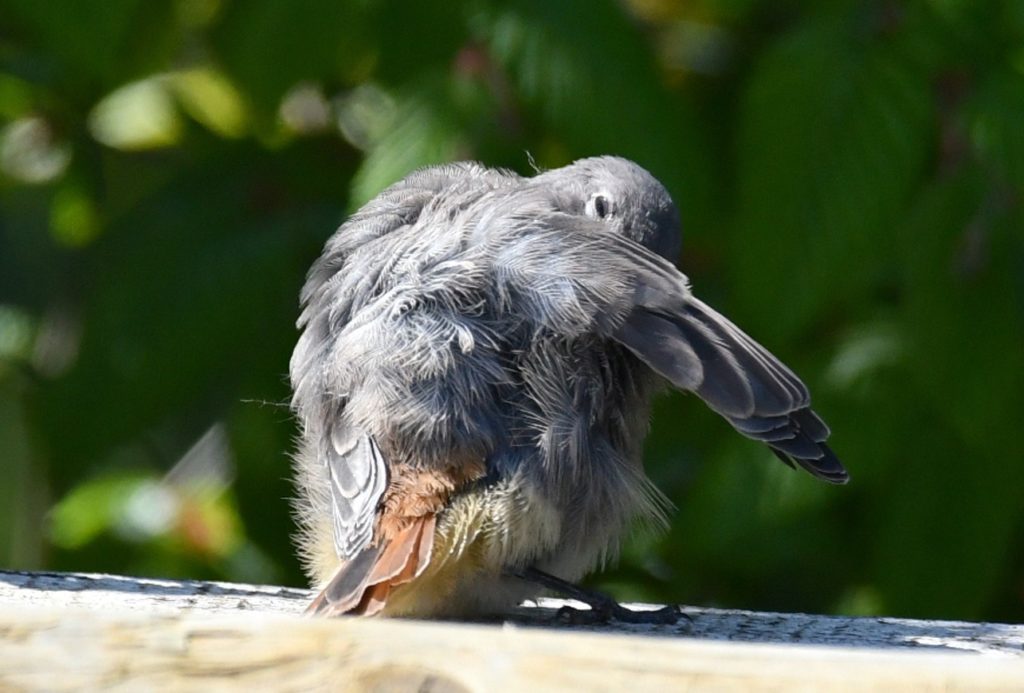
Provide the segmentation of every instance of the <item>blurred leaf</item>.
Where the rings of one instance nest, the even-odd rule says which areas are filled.
[[[12,75],[0,73],[0,117],[9,120],[13,120],[22,116],[31,108],[33,97],[32,89],[30,84]]]
[[[576,157],[600,154],[618,154],[639,161],[665,183],[683,211],[684,221],[708,224],[712,182],[707,157],[701,146],[695,116],[682,99],[672,98],[663,83],[649,46],[618,3],[580,0],[552,3],[535,0],[520,0],[491,7],[472,17],[474,29],[507,72],[525,106],[534,113],[538,142],[559,135]],[[565,159],[542,163],[564,165]]]
[[[0,384],[5,377],[4,366],[9,363],[28,360],[37,330],[36,322],[28,312],[14,305],[0,304]]]
[[[858,386],[869,385],[878,378],[879,372],[898,364],[902,361],[905,355],[905,340],[898,326],[889,321],[877,320],[870,323],[858,325],[856,329],[846,337],[837,349],[826,377],[832,387],[838,391],[848,393]]]
[[[1024,410],[1024,291],[1018,272],[1024,264],[1024,245],[1019,208],[1007,207],[987,187],[975,169],[927,188],[901,232],[902,260],[908,268],[906,319],[911,337],[908,364],[917,390],[913,395],[914,408],[903,420],[904,429],[892,438],[887,486],[901,491],[880,496],[884,506],[876,511],[880,532],[877,574],[887,606],[894,613],[914,615],[931,614],[929,605],[941,601],[948,616],[969,618],[993,598],[1008,562],[1015,527],[1024,517],[1020,500],[1024,487],[1024,468],[1012,461],[1024,459],[1024,446],[1016,432],[1019,412]]]
[[[178,142],[182,134],[182,124],[165,76],[156,76],[120,87],[103,98],[95,107],[89,117],[90,131],[97,140],[110,147],[126,150],[136,150],[166,147]]]
[[[281,378],[273,378],[270,372],[246,384],[242,391],[246,398],[233,407],[228,422],[231,445],[239,459],[245,460],[245,466],[234,485],[240,512],[245,519],[245,532],[252,546],[239,548],[239,568],[246,568],[246,575],[267,573],[265,552],[273,556],[277,562],[273,569],[277,580],[287,575],[289,584],[301,584],[304,580],[298,561],[292,549],[295,530],[290,500],[295,493],[282,451],[291,450],[295,434],[287,404],[288,391]],[[261,397],[255,402],[250,393]],[[262,380],[274,381],[270,385]]]
[[[71,152],[67,144],[61,141],[50,124],[41,118],[30,116],[13,121],[0,131],[0,169],[5,175],[23,182],[35,184],[50,182],[63,174],[71,160]]]
[[[4,481],[0,487],[0,565],[15,569],[34,569],[42,566],[43,546],[42,518],[46,504],[45,472],[39,463],[37,446],[33,444],[31,423],[25,408],[25,382],[17,374],[5,371],[4,362],[5,354],[0,353],[0,451]],[[5,334],[5,329],[10,329],[10,310],[0,306],[0,343],[10,338],[10,332]]]
[[[187,112],[195,119],[214,132],[225,137],[239,137],[246,134],[248,123],[248,114],[241,96],[230,82],[220,73],[211,69],[191,69],[172,75],[170,78],[180,101]]]
[[[297,0],[293,3],[274,0],[247,0],[231,3],[219,19],[213,38],[229,74],[235,78],[245,94],[266,114],[275,114],[280,100],[287,90],[300,82],[321,79],[344,79],[372,58],[367,31],[364,2],[339,2],[332,0]]]
[[[80,548],[114,527],[119,518],[125,503],[140,486],[146,483],[151,477],[135,472],[128,473],[120,471],[106,475],[94,477],[77,487],[58,502],[50,513],[50,537],[56,546],[67,549]]]
[[[919,18],[918,11],[924,10],[931,21],[928,32],[917,31],[918,35],[929,35],[941,41],[940,50],[947,61],[957,63],[976,61],[987,65],[1000,58],[1005,38],[1022,28],[1019,4],[1016,0],[929,0],[918,5],[912,5],[909,11],[913,17]]]
[[[1024,127],[1021,122],[1024,117],[1024,71],[1003,70],[992,74],[980,87],[969,109],[969,126],[972,143],[983,159],[998,174],[1020,191],[1024,191]]]
[[[855,299],[867,292],[890,267],[893,250],[892,228],[923,171],[932,131],[930,83],[927,77],[881,39],[860,37],[844,22],[828,19],[804,25],[775,44],[761,60],[747,88],[739,115],[738,210],[733,254],[737,293],[743,304],[744,318],[756,326],[755,333],[773,331],[789,337],[806,327],[829,304]]]
[[[911,366],[931,402],[940,403],[950,422],[969,443],[988,449],[992,455],[1018,448],[1015,412],[1024,411],[1024,315],[1024,285],[1019,277],[1024,263],[1024,223],[1019,205],[987,185],[976,170],[969,171],[926,190],[901,234],[903,259],[908,271],[906,318],[913,336]]]
[[[390,86],[408,85],[418,81],[418,76],[431,74],[450,65],[467,40],[465,13],[475,6],[476,2],[449,2],[445,0],[373,0],[369,3],[371,14],[372,35],[375,40],[375,78]]]
[[[391,95],[374,83],[366,83],[352,90],[337,100],[338,126],[342,136],[356,147],[363,150],[369,149],[372,144],[382,142],[394,123],[396,115],[396,104]],[[408,119],[408,113],[403,115]]]
[[[237,551],[242,540],[242,528],[236,505],[229,496],[218,494],[194,494],[182,504],[177,520],[176,530],[187,551],[222,559]]]
[[[72,247],[79,247],[89,244],[99,235],[101,226],[95,203],[80,185],[68,182],[63,185],[56,191],[52,203],[50,219],[51,232],[56,240],[61,244]]]
[[[7,10],[15,27],[23,29],[50,55],[60,60],[64,69],[73,75],[80,83],[112,86],[152,66],[153,61],[165,56],[173,39],[172,2],[168,0],[106,0],[97,3],[84,0],[73,0],[58,3],[29,0],[6,0]]]
[[[415,169],[426,165],[473,157],[460,125],[460,112],[453,99],[454,85],[442,74],[431,74],[423,79],[421,83],[395,95],[397,105],[393,114],[389,114],[391,125],[377,134],[353,182],[351,206],[353,211],[388,186]]]
[[[1021,451],[1008,450],[997,458],[964,444],[944,426],[940,417],[919,414],[912,420],[905,420],[904,449],[889,453],[889,470],[885,484],[874,498],[872,531],[875,549],[871,578],[878,586],[886,614],[902,616],[929,616],[936,613],[936,605],[941,603],[941,613],[947,618],[970,618],[981,612],[994,597],[1012,557],[1010,541],[1020,520],[1021,473],[1006,461]],[[928,435],[915,434],[918,427]]]
[[[307,236],[305,228],[323,235],[334,225],[336,216],[314,209],[308,216],[292,212],[286,219],[262,207],[273,191],[259,188],[254,167],[237,177],[226,176],[215,167],[187,169],[158,195],[139,204],[130,214],[116,221],[95,247],[94,263],[115,269],[95,277],[87,304],[83,306],[85,325],[79,357],[73,369],[43,393],[41,422],[47,430],[62,432],[52,440],[61,464],[76,466],[93,461],[100,451],[152,427],[174,412],[193,410],[232,398],[233,387],[253,363],[264,363],[278,373],[287,367],[287,351],[293,342],[295,299],[303,262],[297,254],[323,236]],[[284,291],[290,276],[293,286]]]

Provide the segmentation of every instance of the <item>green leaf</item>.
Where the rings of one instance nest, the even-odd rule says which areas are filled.
[[[462,123],[466,118],[466,109],[457,105],[453,94],[455,85],[445,74],[436,73],[423,76],[420,83],[399,91],[395,96],[395,112],[389,114],[390,126],[375,133],[374,140],[362,165],[353,179],[351,204],[353,210],[365,203],[383,189],[420,166],[473,157]]]
[[[37,441],[33,440],[31,424],[26,405],[24,379],[6,370],[3,356],[0,356],[0,443],[4,481],[0,486],[0,526],[5,528],[0,534],[0,559],[6,567],[30,569],[39,567],[41,560],[41,535],[43,531],[40,521],[45,505],[45,476],[38,464],[39,451]],[[0,341],[7,337],[4,333],[10,326],[9,308],[0,306]]]
[[[372,28],[375,44],[377,61],[374,77],[389,86],[409,85],[418,81],[418,75],[451,66],[457,59],[457,54],[467,44],[466,10],[475,3],[453,2],[446,0],[374,0],[372,4]]]
[[[683,211],[684,220],[707,225],[712,201],[712,178],[693,109],[685,101],[671,95],[639,27],[627,17],[619,3],[581,0],[553,3],[538,0],[519,0],[486,10],[470,18],[475,31],[507,73],[531,119],[538,141],[558,137],[574,155],[618,154],[633,159],[652,171],[668,188]],[[565,165],[564,149],[555,148],[564,157],[542,164]]]
[[[1024,410],[1024,286],[1019,277],[1024,258],[1024,221],[1019,204],[971,168],[955,178],[941,181],[925,191],[901,232],[902,260],[907,272],[906,319],[910,328],[913,370],[925,392],[964,439],[994,455],[1003,455],[1010,449],[1019,449],[1018,414]]]
[[[241,88],[266,115],[273,115],[285,91],[302,81],[346,79],[372,60],[365,11],[361,2],[340,2],[332,0],[297,0],[293,2],[279,2],[275,0],[247,0],[230,4],[213,33],[214,42],[227,69]]]
[[[136,472],[117,472],[106,475],[94,477],[82,483],[61,499],[50,514],[50,534],[52,542],[60,548],[75,549],[84,546],[115,526],[125,502],[141,485],[152,482],[151,478]]]
[[[758,332],[774,331],[790,337],[806,327],[827,305],[864,296],[888,267],[893,252],[893,227],[923,171],[933,130],[930,83],[927,76],[883,40],[859,38],[845,22],[818,20],[784,37],[762,57],[748,86],[740,110],[738,161],[738,205],[733,255],[737,291],[745,323]]]
[[[308,208],[298,213],[291,206],[286,216],[243,202],[248,191],[287,197],[283,184],[274,189],[257,187],[263,176],[255,166],[241,165],[242,158],[233,163],[226,176],[222,164],[188,167],[112,224],[90,254],[91,262],[108,269],[93,278],[72,320],[84,324],[80,342],[74,341],[74,366],[40,392],[40,424],[53,438],[54,455],[60,468],[94,464],[108,450],[172,417],[214,417],[210,407],[237,399],[233,389],[251,368],[268,369],[273,382],[287,368],[287,354],[293,344],[298,280],[308,263],[305,249],[329,233],[339,209]],[[275,160],[274,172],[281,173],[288,158],[283,152]]]
[[[151,67],[158,60],[166,57],[173,43],[175,25],[172,19],[172,3],[168,0],[106,0],[99,2],[72,0],[65,2],[39,2],[32,0],[7,0],[6,5],[13,25],[22,29],[32,38],[39,54],[56,58],[73,79],[67,84],[77,86],[98,82],[110,87]]]
[[[1019,435],[1019,415],[1024,409],[1024,292],[1018,276],[1024,257],[1021,211],[1002,200],[975,168],[928,187],[900,232],[900,261],[907,268],[904,319],[908,338],[907,379],[900,399],[893,398],[891,421],[869,429],[883,435],[882,453],[889,463],[874,468],[880,486],[871,515],[876,518],[877,555],[874,573],[889,613],[912,615],[944,615],[950,617],[977,617],[993,598],[1009,565],[1015,526],[1023,519],[1019,493],[1024,486],[1024,448]]]
[[[1002,70],[989,74],[968,106],[969,131],[972,143],[981,158],[992,171],[1019,190],[1024,192],[1024,73],[1012,70]]]

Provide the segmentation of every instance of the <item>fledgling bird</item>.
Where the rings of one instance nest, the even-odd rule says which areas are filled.
[[[529,178],[467,162],[424,168],[397,182],[351,216],[327,242],[302,291],[301,334],[290,363],[293,403],[301,428],[296,464],[301,557],[319,592],[309,611],[331,615],[468,616],[501,613],[544,589],[523,577],[532,573],[574,582],[614,555],[625,530],[636,519],[662,520],[666,503],[643,472],[641,457],[651,399],[665,383],[694,393],[744,435],[767,444],[781,459],[831,483],[844,483],[848,474],[825,443],[830,430],[811,409],[807,388],[794,373],[754,340],[691,293],[687,278],[673,266],[681,244],[678,212],[666,189],[642,167],[620,157],[588,158]]]

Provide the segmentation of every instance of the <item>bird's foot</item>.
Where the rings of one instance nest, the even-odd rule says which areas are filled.
[[[572,583],[534,568],[526,568],[513,573],[516,577],[540,585],[564,596],[587,604],[590,608],[585,610],[567,606],[560,608],[554,617],[557,622],[575,625],[591,625],[607,623],[614,621],[637,624],[671,625],[676,623],[681,619],[689,619],[677,606],[671,605],[655,610],[634,610],[623,606],[611,597],[603,593],[582,588]]]
[[[557,622],[573,625],[591,625],[606,624],[614,621],[635,624],[666,625],[674,625],[681,619],[689,619],[677,606],[671,605],[655,610],[634,610],[623,606],[611,599],[607,604],[590,605],[590,609],[579,609],[569,606],[563,606],[556,613],[554,618]]]

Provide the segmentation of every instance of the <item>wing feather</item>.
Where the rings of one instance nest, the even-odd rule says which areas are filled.
[[[607,233],[575,217],[570,222],[555,215],[548,221],[577,239],[577,244],[588,246],[591,260],[580,265],[584,270],[576,279],[581,295],[596,297],[587,308],[593,330],[612,325],[610,336],[632,351],[637,357],[679,389],[694,392],[742,434],[765,443],[787,464],[800,466],[819,478],[835,483],[846,483],[848,474],[825,443],[830,429],[810,407],[809,389],[791,369],[725,317],[692,295],[686,278],[667,261],[629,239]],[[627,285],[629,296],[624,307],[621,294],[603,295],[603,287]],[[592,252],[594,247],[602,248],[604,255]],[[602,267],[601,273],[592,272],[592,267]],[[590,289],[587,283],[600,282]],[[562,276],[573,276],[563,269]]]
[[[299,517],[310,526],[313,518],[330,514],[337,557],[350,561],[371,543],[380,503],[388,482],[388,463],[372,433],[353,421],[349,406],[352,395],[374,386],[349,379],[344,354],[335,349],[339,339],[350,339],[367,317],[362,309],[379,310],[375,298],[387,292],[387,284],[402,276],[392,266],[402,258],[403,252],[384,252],[386,246],[407,253],[418,250],[414,234],[407,234],[436,203],[439,197],[461,189],[471,197],[519,180],[514,174],[488,169],[472,161],[420,169],[388,188],[350,217],[329,240],[311,268],[301,294],[302,309],[298,323],[301,332],[290,362],[290,377],[293,389],[292,406],[298,416],[305,440],[313,442],[314,455],[298,458],[301,464],[317,467],[303,475],[306,484],[321,484],[320,489],[310,489],[299,502]],[[358,587],[342,581],[345,591]]]
[[[817,477],[835,483],[845,483],[848,477],[835,455],[824,443],[829,434],[828,427],[810,407],[810,397],[806,386],[789,368],[727,319],[691,295],[678,309],[669,314],[655,312],[656,319],[649,318],[652,310],[657,311],[659,306],[637,306],[614,336],[654,370],[681,389],[693,391],[743,435],[765,443],[786,463],[799,465]],[[695,372],[704,376],[694,383]]]
[[[330,425],[331,435],[326,436],[330,446],[324,456],[330,483],[330,507],[334,533],[335,548],[339,557],[345,559],[351,558],[372,540],[376,510],[387,485],[388,471],[384,458],[374,439],[365,433],[353,435],[349,432],[338,433],[348,428],[343,422],[335,422]]]

